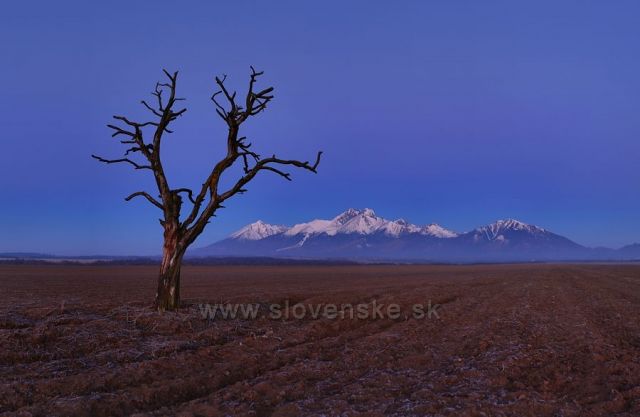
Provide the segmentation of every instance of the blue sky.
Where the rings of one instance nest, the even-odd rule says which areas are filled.
[[[196,187],[224,151],[224,127],[209,101],[215,75],[226,73],[238,90],[245,85],[250,64],[266,72],[262,82],[277,87],[273,105],[247,126],[246,134],[262,152],[305,159],[321,148],[326,154],[318,175],[295,171],[292,184],[266,173],[217,215],[197,244],[205,245],[256,219],[285,224],[332,217],[349,207],[372,207],[385,218],[404,218],[414,223],[436,222],[460,232],[507,216],[540,225],[586,245],[618,246],[640,240],[640,51],[639,3],[631,1],[603,2],[422,1],[224,2],[21,2],[6,3],[0,16],[0,75],[3,82],[0,104],[0,191],[0,251],[40,251],[63,254],[158,254],[161,236],[157,210],[142,200],[125,203],[122,197],[141,189],[154,190],[148,172],[96,163],[88,155],[119,156],[121,149],[105,126],[116,113],[141,119],[147,117],[140,104],[163,74],[160,69],[180,70],[179,93],[187,99],[188,112],[174,125],[176,133],[166,138],[164,158],[173,186]]]

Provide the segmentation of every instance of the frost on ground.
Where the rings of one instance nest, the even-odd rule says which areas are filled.
[[[140,266],[0,266],[3,293],[0,315],[0,416],[222,416],[226,415],[435,416],[640,416],[640,266],[595,266],[514,265],[499,266],[184,267],[183,289],[186,305],[181,311],[161,316],[150,310],[148,302],[154,291],[155,268]],[[202,320],[197,303],[281,303],[285,300],[295,303],[398,303],[405,309],[415,303],[441,303],[440,319],[417,320],[409,315],[395,320],[269,320]]]

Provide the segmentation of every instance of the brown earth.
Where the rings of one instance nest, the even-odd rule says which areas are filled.
[[[183,296],[188,305],[179,312],[161,316],[149,309],[154,292],[156,268],[143,266],[11,266],[0,266],[0,376],[0,416],[105,416],[134,414],[140,416],[304,415],[383,416],[640,416],[640,265],[394,266],[184,267]],[[268,316],[252,320],[203,320],[197,303],[258,303],[265,312],[270,302],[307,305],[357,303],[399,304],[403,310],[400,318],[275,320]],[[441,305],[431,318],[415,319],[410,306],[430,301]]]

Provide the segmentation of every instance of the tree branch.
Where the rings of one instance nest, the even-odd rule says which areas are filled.
[[[317,173],[317,168],[321,160],[322,150],[317,155],[316,160],[312,166],[308,161],[303,162],[296,160],[286,160],[278,158],[275,155],[269,158],[260,160],[253,168],[246,170],[247,174],[240,178],[233,187],[226,192],[218,196],[217,200],[221,203],[242,190],[244,185],[248,183],[259,171],[264,170],[273,172],[291,181],[290,173],[285,172],[271,165],[290,165],[307,170],[314,173]]]
[[[158,117],[162,117],[162,113],[151,107],[145,100],[141,100],[141,104],[142,104],[155,115]]]
[[[133,161],[128,158],[114,159],[111,160],[100,157],[92,154],[91,157],[99,161],[107,164],[118,163],[128,163],[134,166],[135,169],[148,169],[152,170],[153,168],[149,165],[141,165]]]
[[[127,197],[126,196],[125,201],[129,201],[134,198],[138,196],[140,196],[144,197],[150,202],[157,207],[164,211],[165,207],[159,202],[152,197],[147,193],[143,191],[139,191],[133,193]]]
[[[196,202],[193,197],[193,192],[191,189],[185,188],[178,188],[180,189],[171,190],[176,193],[179,193],[184,192],[182,193],[187,193],[189,199],[194,205]]]

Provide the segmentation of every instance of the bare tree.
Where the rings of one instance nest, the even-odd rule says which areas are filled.
[[[175,109],[176,103],[184,99],[176,97],[176,87],[178,72],[171,73],[163,70],[169,82],[156,84],[153,94],[155,99],[152,105],[143,100],[141,104],[153,114],[154,121],[136,122],[122,116],[114,116],[121,126],[108,125],[113,131],[112,137],[116,137],[128,148],[121,159],[107,159],[94,155],[92,157],[106,164],[122,163],[131,165],[135,170],[149,170],[153,173],[159,196],[155,198],[145,191],[136,191],[124,199],[128,201],[136,197],[143,197],[163,212],[160,222],[164,229],[163,253],[155,302],[155,306],[159,311],[174,310],[180,306],[180,271],[183,257],[187,249],[203,231],[211,218],[227,199],[246,191],[245,187],[260,171],[269,171],[291,181],[290,174],[284,170],[288,166],[300,168],[316,173],[322,152],[318,152],[314,163],[279,158],[274,154],[264,159],[252,149],[252,144],[239,134],[241,125],[250,118],[264,111],[273,98],[273,86],[256,91],[256,82],[263,73],[252,68],[246,96],[239,102],[235,91],[231,92],[225,85],[226,76],[214,78],[218,89],[211,97],[217,113],[227,125],[226,155],[214,164],[208,176],[197,193],[188,188],[172,188],[165,174],[161,158],[162,137],[173,132],[169,128],[170,124],[185,113],[186,108]],[[221,175],[237,163],[242,165],[243,173],[231,187],[225,190],[219,190]],[[182,217],[183,195],[187,197],[191,207]],[[143,134],[150,129],[154,134],[148,141]],[[139,156],[144,162],[134,161],[133,156]]]

